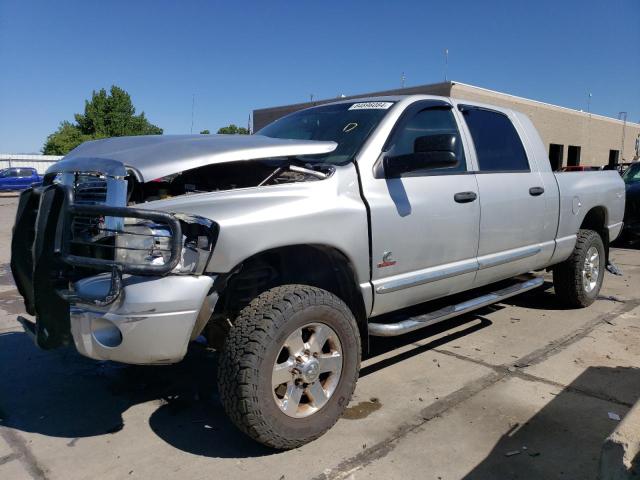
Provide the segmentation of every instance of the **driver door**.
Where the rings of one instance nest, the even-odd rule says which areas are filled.
[[[375,295],[373,316],[465,290],[471,288],[477,269],[477,253],[479,238],[480,206],[477,182],[464,147],[465,139],[460,132],[457,115],[447,102],[426,99],[410,105],[398,120],[374,169],[374,180],[363,182],[364,195],[369,203],[371,214],[372,258],[372,280]],[[444,168],[417,170],[405,173],[398,178],[389,178],[380,167],[386,155],[405,155],[415,153],[416,138],[440,134],[456,134],[458,165]]]

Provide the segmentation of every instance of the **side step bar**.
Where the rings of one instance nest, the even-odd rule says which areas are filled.
[[[387,337],[400,335],[435,324],[453,317],[458,316],[488,305],[496,303],[505,299],[535,288],[541,286],[544,282],[543,278],[539,277],[533,277],[496,291],[454,305],[450,305],[435,311],[427,313],[422,315],[411,317],[396,323],[368,323],[369,335]]]

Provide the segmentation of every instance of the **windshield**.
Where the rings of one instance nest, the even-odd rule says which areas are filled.
[[[277,120],[258,131],[257,134],[275,138],[307,140],[334,141],[339,145],[334,151],[323,155],[305,156],[305,161],[339,164],[345,163],[351,160],[365,141],[373,129],[377,126],[394,102],[360,102],[333,104],[315,107],[294,113]]]
[[[625,171],[623,175],[623,179],[625,183],[633,183],[640,182],[640,162],[632,165]]]

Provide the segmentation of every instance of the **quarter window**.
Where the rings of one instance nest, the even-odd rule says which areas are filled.
[[[463,108],[463,114],[474,143],[480,171],[495,172],[511,172],[530,171],[529,165],[525,150],[516,130],[508,117],[502,113],[470,107],[472,108]]]

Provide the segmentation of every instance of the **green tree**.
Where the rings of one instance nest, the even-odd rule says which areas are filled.
[[[85,101],[84,113],[75,114],[75,124],[64,120],[55,132],[48,136],[43,149],[43,154],[54,155],[64,155],[84,141],[117,136],[148,135],[162,134],[163,130],[149,122],[146,118],[144,112],[137,115],[129,94],[124,90],[114,85],[110,89],[109,93],[104,89],[93,91],[91,100]]]
[[[64,155],[83,142],[93,139],[90,135],[83,134],[77,126],[67,121],[62,121],[57,131],[48,136],[42,152],[46,155]]]
[[[234,124],[232,124],[228,125],[228,126],[220,128],[217,133],[220,134],[238,134],[245,135],[249,134],[249,130],[243,127],[239,127]]]
[[[207,129],[203,129],[205,130],[200,131],[200,134],[206,135],[210,134],[210,131]]]

